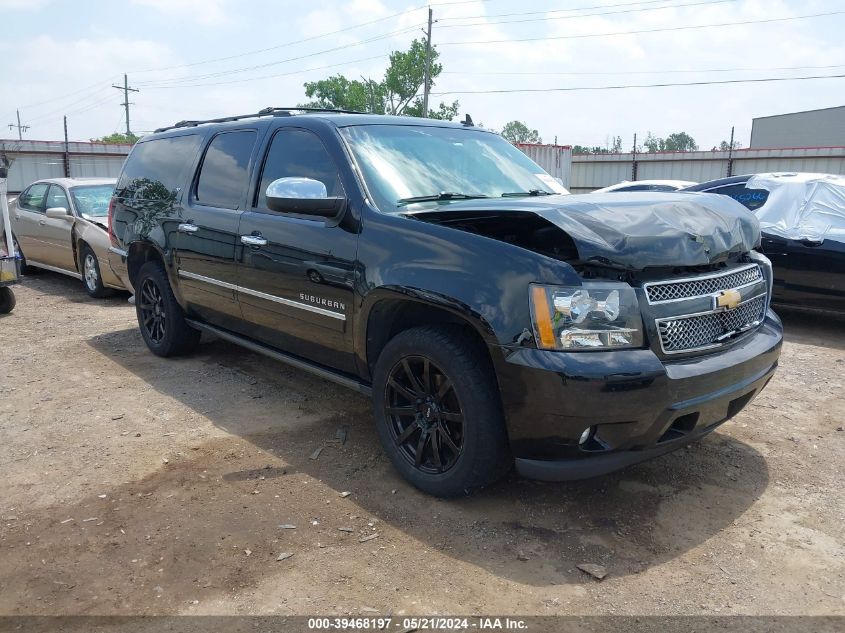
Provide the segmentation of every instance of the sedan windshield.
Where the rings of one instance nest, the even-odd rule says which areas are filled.
[[[416,125],[365,125],[342,128],[341,132],[348,143],[361,169],[364,179],[376,205],[384,212],[395,212],[470,199],[544,195],[568,192],[556,180],[510,143],[498,135],[480,130]]]
[[[78,213],[84,217],[96,217],[100,218],[108,216],[108,207],[114,189],[114,185],[92,185],[71,187],[70,192],[75,207]]]

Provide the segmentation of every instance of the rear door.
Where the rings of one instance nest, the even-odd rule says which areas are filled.
[[[35,183],[26,189],[15,201],[15,208],[10,219],[12,223],[14,234],[25,257],[31,261],[41,261],[45,248],[43,241],[38,237],[40,228],[45,219],[45,205],[49,187],[48,183]]]
[[[351,372],[355,370],[351,335],[355,260],[357,247],[357,231],[338,219],[329,220],[271,211],[266,204],[266,189],[271,182],[282,177],[304,177],[321,181],[326,186],[327,196],[344,196],[345,192],[338,166],[321,139],[313,131],[291,127],[278,129],[269,141],[252,207],[242,215],[239,232],[243,243],[238,276],[238,298],[250,336],[288,352],[341,371]]]
[[[62,186],[51,183],[45,204],[45,214],[42,218],[37,228],[37,238],[43,242],[43,254],[38,261],[42,263],[72,272],[77,272],[72,245],[73,215],[68,215],[63,218],[51,218],[46,216],[46,209],[53,208],[65,208],[68,213],[72,214],[70,202],[66,191]]]
[[[258,137],[256,128],[223,131],[211,137],[193,180],[191,194],[183,211],[184,220],[177,226],[176,247],[178,274],[181,293],[190,310],[209,322],[234,330],[242,315],[235,297],[236,271],[236,246],[239,242],[238,226],[245,203]]]

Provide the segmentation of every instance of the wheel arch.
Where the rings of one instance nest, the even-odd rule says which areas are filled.
[[[379,356],[389,341],[401,332],[415,327],[435,325],[446,325],[463,329],[471,343],[478,346],[493,364],[492,354],[499,350],[493,328],[479,315],[470,312],[466,306],[445,297],[426,292],[424,297],[415,291],[404,289],[383,289],[369,299],[360,313],[359,330],[359,353],[363,356],[362,369],[367,379],[372,378],[374,368]]]

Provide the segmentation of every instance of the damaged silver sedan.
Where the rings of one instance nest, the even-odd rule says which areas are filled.
[[[23,258],[24,272],[30,272],[33,268],[50,270],[80,279],[89,295],[96,298],[107,297],[115,289],[124,289],[123,283],[112,271],[108,263],[108,207],[116,179],[57,178],[37,181],[26,188],[12,204],[10,211],[12,230],[17,249]]]

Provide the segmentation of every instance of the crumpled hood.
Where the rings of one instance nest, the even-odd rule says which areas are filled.
[[[561,229],[573,240],[581,261],[637,270],[648,267],[705,265],[725,259],[730,254],[750,251],[760,244],[760,226],[755,216],[739,203],[726,196],[688,192],[625,192],[495,200],[474,200],[444,204],[437,211],[416,213],[417,217],[428,215],[434,221],[442,212],[450,216],[471,216],[473,212],[532,212]]]

